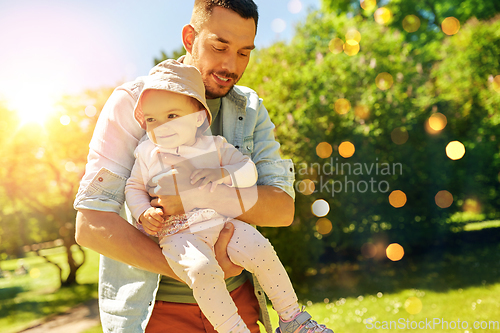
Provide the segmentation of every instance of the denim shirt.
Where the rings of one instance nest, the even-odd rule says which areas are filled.
[[[91,141],[86,172],[82,180],[74,205],[75,209],[86,209],[118,213],[131,223],[132,219],[125,205],[124,187],[134,162],[134,151],[139,141],[145,132],[134,119],[133,112],[135,103],[143,86],[143,80],[139,78],[115,89],[102,110]],[[224,137],[244,154],[250,156],[256,165],[258,176],[257,185],[267,185],[276,186],[295,198],[293,186],[294,178],[294,169],[292,161],[281,159],[279,151],[280,144],[274,139],[274,126],[262,101],[253,90],[236,85],[222,101],[223,131]],[[144,332],[152,312],[160,278],[157,274],[132,267],[101,255],[99,275],[99,301],[101,321],[104,332]],[[256,288],[256,295],[264,296],[262,290]],[[270,331],[268,320],[264,320],[265,328]],[[265,307],[265,299],[259,301],[261,307]]]

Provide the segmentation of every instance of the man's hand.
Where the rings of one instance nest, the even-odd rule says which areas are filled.
[[[231,222],[227,222],[224,227],[221,231],[217,241],[214,246],[215,254],[217,262],[218,260],[219,265],[225,274],[224,278],[226,279],[230,277],[238,276],[243,270],[243,268],[239,266],[234,264],[230,259],[227,253],[227,248],[230,241],[233,235],[234,231],[234,226]]]
[[[198,183],[196,182],[201,181],[199,188],[200,190],[204,188],[207,184],[211,183],[210,192],[214,192],[218,184],[227,184],[231,186],[232,182],[228,172],[223,168],[201,168],[203,169],[198,169],[192,172],[191,177],[190,175],[192,185]]]
[[[160,231],[162,227],[164,221],[163,214],[164,214],[162,208],[151,207],[144,212],[139,218],[139,221],[143,227],[146,232],[151,235],[156,235],[158,231]]]

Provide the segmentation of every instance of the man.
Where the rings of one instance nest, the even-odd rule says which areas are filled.
[[[101,253],[99,293],[102,325],[105,332],[214,332],[189,295],[191,289],[175,280],[176,276],[168,265],[157,243],[141,233],[121,216],[125,216],[123,190],[134,161],[133,152],[144,132],[133,117],[134,106],[143,84],[141,78],[115,89],[102,111],[91,141],[88,164],[75,203],[77,214],[76,240],[79,244]],[[247,88],[235,86],[246,69],[254,43],[258,19],[257,7],[252,0],[196,0],[191,21],[182,31],[182,38],[187,54],[181,61],[198,68],[202,75],[213,118],[212,133],[222,135],[245,154],[250,155],[257,167],[259,178],[257,185],[258,198],[253,207],[241,213],[241,206],[234,204],[224,192],[227,188],[219,186],[211,196],[207,187],[199,195],[188,202],[196,202],[197,208],[209,207],[226,216],[237,216],[242,221],[260,226],[288,226],[292,222],[294,213],[293,166],[291,160],[282,160],[279,155],[279,145],[274,138],[272,125],[266,110],[254,92]],[[217,258],[227,277],[227,284],[243,318],[252,332],[258,332],[258,305],[251,287],[239,268],[230,262],[225,251],[234,227],[229,223],[221,234],[215,248]],[[191,209],[175,195],[157,197],[152,204],[162,207],[166,215],[180,214]],[[241,197],[252,197],[241,188]]]

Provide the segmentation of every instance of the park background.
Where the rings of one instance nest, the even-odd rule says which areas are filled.
[[[296,175],[296,218],[289,228],[261,228],[262,232],[269,237],[290,274],[300,298],[317,319],[340,332],[367,332],[377,320],[380,326],[403,319],[408,325],[436,318],[446,321],[450,331],[490,332],[500,320],[499,278],[500,134],[500,4],[492,0],[369,1],[330,0],[312,1],[276,1],[273,7],[259,0],[261,18],[256,41],[258,47],[240,84],[253,88],[261,96],[275,125],[284,158],[293,158]],[[2,165],[0,169],[0,332],[16,332],[39,320],[97,296],[97,254],[75,245],[73,200],[84,169],[88,146],[98,114],[115,86],[138,75],[145,75],[154,62],[181,54],[180,27],[166,26],[162,28],[149,26],[151,12],[169,1],[152,1],[132,20],[124,44],[117,45],[115,36],[101,24],[104,17],[112,27],[124,11],[116,1],[109,1],[102,11],[81,10],[82,22],[66,14],[61,22],[50,17],[49,13],[65,14],[62,1],[48,1],[46,7],[27,0],[20,11],[9,1],[1,1],[0,40],[6,47],[1,56],[0,114]],[[191,3],[178,6],[183,24],[189,20]],[[134,27],[143,23],[157,35],[141,33]],[[397,326],[380,331],[403,331],[413,328]],[[14,13],[34,24],[21,25]],[[440,324],[426,331],[446,331]],[[476,320],[484,329],[471,327]],[[50,43],[41,37],[51,35]]]

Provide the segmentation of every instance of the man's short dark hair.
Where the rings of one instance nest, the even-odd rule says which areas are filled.
[[[251,0],[195,0],[195,1],[191,23],[198,30],[203,22],[205,22],[211,15],[214,7],[220,7],[234,11],[244,19],[254,19],[256,29],[257,29],[258,21],[259,17],[257,5]]]

